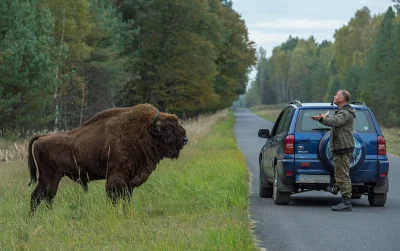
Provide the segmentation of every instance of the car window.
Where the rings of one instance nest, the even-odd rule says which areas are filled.
[[[282,127],[287,115],[287,111],[285,108],[278,117],[277,121],[275,123],[274,127],[272,131],[271,136],[276,136],[274,135],[279,134],[279,128]]]
[[[368,111],[360,110],[358,111],[356,111],[356,117],[354,123],[354,127],[355,131],[360,132],[370,132],[375,133],[376,131],[375,127],[372,121],[370,113]]]
[[[289,129],[291,118],[292,118],[291,113],[292,110],[291,109],[287,109],[287,115],[284,122],[283,121],[282,127],[279,128],[279,133],[287,132]]]
[[[289,109],[285,109],[282,118],[279,123],[276,134],[279,134],[287,131],[289,127],[290,113],[291,110]]]
[[[311,131],[316,128],[329,128],[312,119],[311,120],[310,116],[317,115],[320,113],[326,113],[328,109],[308,109],[306,110],[300,110],[297,120],[296,125],[295,131],[300,132],[306,132]],[[356,110],[356,117],[354,123],[354,130],[358,132],[375,133],[375,128],[372,121],[370,114],[367,110]],[[333,116],[336,110],[330,109],[329,114]]]

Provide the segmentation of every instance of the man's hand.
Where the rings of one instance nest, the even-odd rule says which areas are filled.
[[[329,114],[329,110],[325,113],[319,113],[319,116],[324,117],[324,118],[328,116]]]
[[[311,119],[318,121],[322,118],[324,118],[328,116],[329,114],[329,110],[325,113],[319,113],[318,116],[310,116]]]
[[[314,120],[319,121],[321,117],[322,118],[323,117],[322,114],[317,115],[319,116],[310,116],[310,118]]]

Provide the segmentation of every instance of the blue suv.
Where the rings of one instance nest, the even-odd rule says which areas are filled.
[[[333,158],[330,151],[330,142],[329,128],[310,118],[310,116],[328,112],[332,115],[339,108],[331,103],[302,103],[298,101],[293,101],[283,109],[277,119],[271,132],[267,129],[260,129],[258,133],[259,137],[268,139],[260,150],[259,161],[260,170],[259,183],[259,196],[264,197],[273,197],[275,205],[286,205],[290,203],[290,198],[292,194],[314,190],[321,190],[337,194],[334,177]],[[367,194],[370,206],[385,206],[389,184],[388,174],[389,170],[389,164],[386,152],[386,143],[380,128],[371,110],[363,102],[354,102],[350,104],[356,111],[356,117],[354,123],[354,132],[355,148],[350,163],[350,175],[352,183],[352,199],[358,199]]]

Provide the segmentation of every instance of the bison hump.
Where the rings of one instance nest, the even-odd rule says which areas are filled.
[[[112,108],[114,109],[109,109],[98,113],[85,122],[84,122],[83,126],[94,123],[94,122],[105,119],[118,116],[119,115],[124,112],[126,112],[128,108]]]

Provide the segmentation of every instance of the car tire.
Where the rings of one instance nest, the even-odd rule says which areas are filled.
[[[259,184],[259,193],[260,197],[265,198],[271,198],[273,195],[273,187],[271,186],[266,186],[266,183],[268,183],[263,170],[260,166]]]
[[[287,205],[290,203],[290,199],[291,193],[289,192],[280,192],[279,189],[279,185],[278,172],[276,167],[275,169],[274,176],[273,191],[273,195],[274,203],[277,205]]]
[[[351,199],[361,199],[362,195],[363,194],[357,193],[352,193]]]
[[[387,198],[387,193],[375,193],[372,191],[371,190],[368,194],[368,200],[370,205],[373,206],[377,206],[382,207],[386,204]]]

